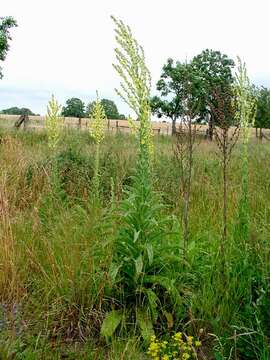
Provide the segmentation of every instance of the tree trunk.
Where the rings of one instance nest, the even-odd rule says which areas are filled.
[[[262,128],[260,128],[260,130],[259,137],[261,141],[263,137],[263,135]]]
[[[214,124],[214,120],[212,114],[210,114],[209,121],[209,127],[208,136],[211,142],[213,140]]]
[[[172,118],[172,136],[175,136],[176,134],[176,118]]]

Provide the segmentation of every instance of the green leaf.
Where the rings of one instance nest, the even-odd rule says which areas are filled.
[[[165,315],[167,322],[168,329],[171,329],[173,326],[174,321],[173,320],[173,315],[170,313],[166,311],[163,311],[164,316]]]
[[[107,314],[102,324],[101,331],[101,335],[105,337],[106,341],[113,335],[116,329],[119,325],[123,318],[123,313],[121,310],[117,311],[115,310],[110,311],[112,312],[107,313]]]
[[[109,270],[109,275],[113,284],[114,284],[119,270],[121,267],[122,266],[115,263],[111,263]]]
[[[150,342],[150,338],[154,335],[153,325],[150,317],[146,310],[137,309],[137,321],[138,321],[141,332],[141,334],[143,338],[146,342]]]
[[[149,289],[145,289],[145,293],[147,297],[148,301],[152,316],[154,322],[156,322],[158,317],[158,313],[157,309],[159,301],[159,299],[158,297],[153,290]]]
[[[135,261],[136,272],[136,276],[138,276],[142,273],[143,267],[143,259],[141,254]]]
[[[174,301],[175,305],[181,305],[182,303],[180,295],[178,290],[174,285],[173,280],[168,278],[164,276],[152,275],[148,275],[150,276],[144,276],[143,281],[145,283],[157,284],[166,289],[170,296],[173,303]]]
[[[151,244],[147,244],[146,247],[146,249],[148,257],[149,265],[151,266],[153,262],[153,246]]]
[[[140,234],[141,230],[137,231],[134,230],[134,237],[133,242],[135,243],[137,241]]]

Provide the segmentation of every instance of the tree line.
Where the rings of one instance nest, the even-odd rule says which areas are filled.
[[[86,107],[84,103],[81,99],[73,97],[67,100],[65,106],[63,107],[61,115],[65,117],[75,117],[80,118],[89,117],[95,104],[95,101],[90,102]],[[100,101],[104,109],[106,117],[109,119],[126,119],[125,115],[119,113],[118,109],[114,101],[105,98]],[[27,108],[9,107],[11,108],[0,110],[0,114],[19,115],[40,115],[36,114]]]

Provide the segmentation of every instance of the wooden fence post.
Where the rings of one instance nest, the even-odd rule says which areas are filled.
[[[119,128],[118,119],[117,121],[116,119],[116,131],[118,134]]]
[[[29,116],[27,115],[25,115],[24,120],[24,129],[25,131],[29,123]]]

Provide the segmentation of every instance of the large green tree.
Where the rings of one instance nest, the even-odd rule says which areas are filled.
[[[257,109],[255,117],[255,127],[260,129],[260,136],[261,138],[263,134],[262,131],[263,128],[270,128],[270,89],[267,88],[262,86],[263,87],[258,88],[255,90],[256,102],[256,107]]]
[[[223,54],[219,51],[215,51],[207,48],[198,55],[194,57],[191,63],[194,72],[200,76],[201,82],[201,87],[202,91],[198,93],[198,101],[200,101],[200,118],[208,118],[209,130],[209,136],[212,141],[213,129],[215,124],[213,111],[212,111],[215,100],[215,94],[218,89],[226,89],[232,85],[234,80],[232,72],[234,65],[234,61],[225,54]]]
[[[174,63],[173,59],[169,58],[166,63],[163,67],[161,76],[159,80],[156,85],[156,87],[160,94],[160,96],[156,96],[152,97],[151,102],[151,107],[152,113],[156,115],[160,118],[165,117],[169,118],[172,122],[172,134],[174,135],[176,132],[176,122],[178,118],[180,118],[183,113],[183,81],[184,75],[186,71],[186,65],[179,62]]]
[[[10,29],[13,27],[17,26],[17,22],[11,17],[0,17],[0,61],[4,61],[5,59],[10,46],[9,45],[9,41],[11,40]],[[0,67],[0,80],[3,76],[2,71],[2,67]]]
[[[107,99],[103,98],[100,102],[105,112],[106,117],[109,119],[125,119],[125,117],[124,115],[119,113],[118,109],[114,101]],[[93,101],[88,104],[86,108],[86,114],[88,117],[90,113],[91,114],[95,101]]]
[[[216,51],[207,49],[193,58],[190,63],[175,62],[170,58],[163,67],[161,77],[157,84],[157,90],[160,92],[160,96],[153,96],[151,103],[152,112],[160,117],[164,116],[172,119],[172,133],[176,133],[176,123],[177,119],[184,115],[185,107],[186,98],[192,98],[193,104],[193,114],[198,122],[203,119],[209,121],[209,135],[211,139],[213,135],[214,119],[214,115],[212,111],[215,100],[215,93],[217,89],[228,88],[233,82],[232,68],[234,67],[234,61],[226,55]]]
[[[66,106],[63,107],[62,111],[62,115],[65,117],[72,117],[83,118],[85,115],[85,106],[81,99],[75,98],[71,98],[66,101]]]

